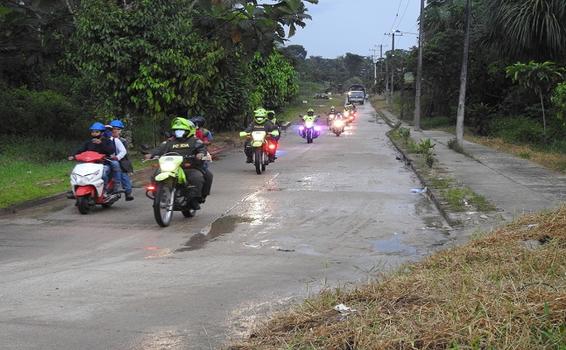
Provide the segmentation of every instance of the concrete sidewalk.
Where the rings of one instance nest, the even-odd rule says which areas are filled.
[[[456,136],[447,132],[432,130],[416,131],[406,123],[402,123],[404,127],[410,128],[412,137],[417,141],[428,137],[436,144],[435,153],[440,166],[449,175],[470,188],[475,192],[485,197],[496,205],[505,219],[510,220],[519,215],[551,208],[555,208],[566,201],[566,176],[543,167],[528,160],[522,159],[509,154],[500,152],[488,147],[467,141],[464,142],[464,148],[468,155],[461,154],[454,151],[447,146],[449,141]],[[389,111],[382,109],[379,111],[396,124],[400,120]]]

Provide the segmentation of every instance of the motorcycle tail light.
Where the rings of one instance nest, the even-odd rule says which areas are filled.
[[[150,192],[155,192],[156,188],[157,187],[153,184],[150,184],[146,186],[146,190]]]

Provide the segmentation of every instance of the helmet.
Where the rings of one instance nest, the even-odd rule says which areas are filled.
[[[184,130],[188,132],[183,136],[188,137],[194,136],[196,131],[196,127],[194,123],[185,118],[179,117],[177,117],[172,120],[171,127],[172,130]]]
[[[267,112],[266,110],[262,108],[259,108],[254,111],[254,121],[258,123],[258,124],[262,124],[266,121],[267,117]]]
[[[309,108],[307,112],[308,115],[310,116],[314,115],[314,110],[315,109]]]
[[[202,128],[205,124],[206,121],[204,117],[200,116],[196,116],[190,119],[190,121],[194,123],[198,128]]]
[[[268,119],[273,119],[275,116],[275,112],[273,110],[269,110],[268,112],[267,110],[267,115]]]
[[[330,110],[333,111],[336,109],[335,106],[331,106]]]
[[[124,129],[125,127],[124,123],[122,121],[118,120],[113,120],[108,124],[112,127],[115,128]]]
[[[99,122],[96,122],[92,124],[89,129],[91,131],[97,131],[104,132],[106,130],[104,124],[103,124]]]

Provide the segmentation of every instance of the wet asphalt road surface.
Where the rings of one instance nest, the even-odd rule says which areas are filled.
[[[109,210],[98,209],[85,216],[80,215],[70,201],[62,200],[0,219],[0,349],[208,349],[221,347],[228,339],[245,334],[249,327],[269,313],[329,286],[342,286],[370,279],[405,262],[421,258],[450,240],[443,219],[425,197],[410,190],[419,186],[415,176],[399,161],[385,134],[389,127],[374,118],[374,110],[367,105],[359,108],[361,116],[341,137],[326,133],[309,146],[291,130],[282,140],[279,159],[259,177],[240,151],[229,152],[211,166],[215,174],[213,194],[194,219],[185,219],[177,212],[170,227],[162,230],[154,221],[150,202],[138,188],[134,202],[120,202]]]

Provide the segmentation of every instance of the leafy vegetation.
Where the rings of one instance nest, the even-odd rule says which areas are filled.
[[[566,125],[564,117],[566,113],[566,88],[564,87],[566,58],[566,2],[558,0],[472,0],[471,40],[465,122],[469,132],[482,136],[504,137],[509,142],[521,145],[526,144],[548,152],[556,149],[556,144],[566,138]],[[429,1],[423,17],[424,37],[422,116],[421,126],[425,128],[436,128],[455,125],[458,98],[464,31],[464,17],[465,0],[447,0],[443,1]],[[416,72],[416,62],[417,52],[415,48],[410,50],[397,50],[393,56],[388,51],[385,62],[378,63],[378,72],[384,71],[384,66],[396,59],[394,66],[404,68],[395,73],[396,91],[406,88],[403,99],[400,93],[393,97],[393,105],[388,107],[399,115],[404,114],[407,121],[412,119],[414,89],[412,85],[402,82],[405,72]],[[377,91],[384,88],[384,75],[379,80]]]
[[[99,120],[117,116],[127,121],[129,126],[135,130],[136,124],[151,125],[157,132],[170,116],[202,114],[208,117],[211,128],[228,129],[241,126],[247,114],[260,105],[279,110],[297,94],[297,75],[291,63],[279,52],[281,44],[309,19],[304,2],[316,3],[316,0],[281,0],[266,4],[245,0],[231,1],[180,0],[164,1],[133,0],[129,1],[95,0],[89,1],[56,1],[10,2],[0,4],[0,35],[3,39],[0,49],[0,92],[7,106],[2,111],[7,118],[20,118],[17,105],[22,103],[21,95],[35,100],[39,110],[54,110],[53,102],[41,98],[41,94],[49,94],[63,100],[74,115],[73,123],[67,123],[65,118],[45,116],[30,109],[21,128],[16,124],[9,130],[1,130],[2,134],[42,133],[26,128],[27,120],[56,124],[59,120],[66,125],[66,137],[71,138],[96,116]]]

